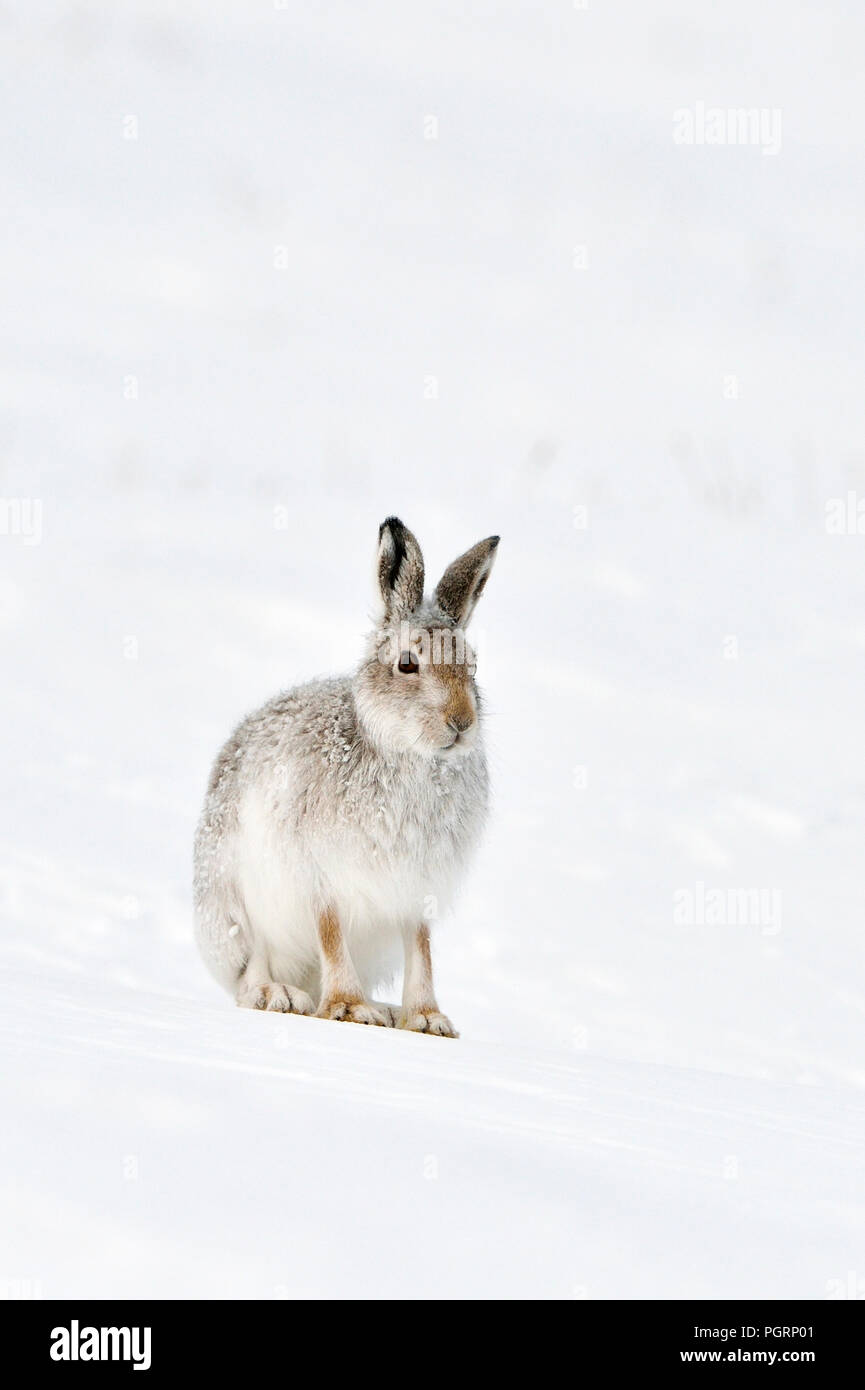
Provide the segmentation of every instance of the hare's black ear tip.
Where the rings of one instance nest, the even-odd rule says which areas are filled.
[[[490,546],[491,550],[495,550],[498,546],[500,541],[500,536],[496,535],[488,538],[487,543]]]
[[[379,528],[379,539],[380,541],[386,529],[396,534],[398,534],[405,529],[404,525],[397,516],[388,516]]]

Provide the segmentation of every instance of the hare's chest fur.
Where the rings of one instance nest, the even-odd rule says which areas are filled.
[[[458,881],[482,828],[487,802],[487,772],[483,748],[478,744],[468,754],[448,761],[412,756],[389,760],[379,755],[357,728],[349,682],[324,682],[314,691],[304,690],[304,718],[296,718],[290,695],[267,706],[240,755],[238,771],[243,788],[240,796],[236,846],[238,875],[251,916],[272,947],[305,941],[313,948],[317,915],[326,907],[335,910],[353,937],[392,935],[407,925],[438,916],[449,908]]]

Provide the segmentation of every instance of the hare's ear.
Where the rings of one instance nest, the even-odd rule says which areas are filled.
[[[500,537],[493,536],[479,542],[453,562],[445,571],[435,591],[435,601],[441,612],[458,626],[466,626],[482,593],[493,566]]]
[[[424,562],[419,544],[412,532],[397,517],[390,517],[380,526],[377,560],[377,574],[386,618],[401,617],[414,611],[422,602],[424,582]]]

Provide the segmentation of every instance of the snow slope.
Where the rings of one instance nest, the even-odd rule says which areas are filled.
[[[764,1297],[865,1295],[865,1074],[861,856],[864,828],[865,535],[827,533],[826,502],[865,493],[861,414],[861,181],[858,177],[863,19],[842,7],[725,5],[723,16],[672,0],[623,24],[620,7],[443,6],[244,6],[133,0],[4,11],[4,120],[0,468],[0,589],[6,793],[0,804],[1,1114],[0,1288],[48,1296]],[[235,1010],[206,977],[190,942],[190,845],[211,758],[234,721],[283,685],[350,665],[360,646],[377,524],[394,511],[420,534],[431,575],[482,534],[502,533],[499,560],[476,620],[496,794],[490,831],[456,916],[434,933],[440,1002],[463,1032],[458,1043]],[[671,112],[700,100],[782,109],[783,149],[676,147]],[[676,905],[712,892],[760,895],[745,922],[682,921]]]
[[[4,1046],[27,1073],[27,1089],[12,1091],[16,1123],[7,1139],[7,1162],[17,1181],[4,1226],[20,1272],[42,1283],[44,1296],[329,1297],[594,1298],[664,1296],[825,1297],[831,1280],[844,1285],[862,1236],[847,1223],[861,1193],[862,1107],[839,1093],[603,1059],[578,1060],[561,1052],[469,1041],[446,1047],[421,1036],[230,1012],[145,991],[80,985],[52,991],[47,1023],[44,979],[24,972],[15,978],[15,1020],[3,1019]]]

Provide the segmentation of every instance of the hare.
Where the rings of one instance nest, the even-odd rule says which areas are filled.
[[[206,964],[241,1006],[457,1037],[454,1027],[438,1007],[433,985],[428,921],[450,904],[483,828],[488,804],[488,774],[481,734],[481,699],[474,679],[475,657],[463,634],[492,569],[500,537],[483,539],[448,566],[431,599],[424,599],[424,564],[418,540],[398,518],[390,517],[379,528],[377,575],[382,604],[378,627],[369,634],[362,660],[353,675],[313,681],[282,693],[241,723],[215,760],[195,841],[196,940]],[[371,999],[375,986],[392,977],[403,951],[405,969],[401,1011]]]

